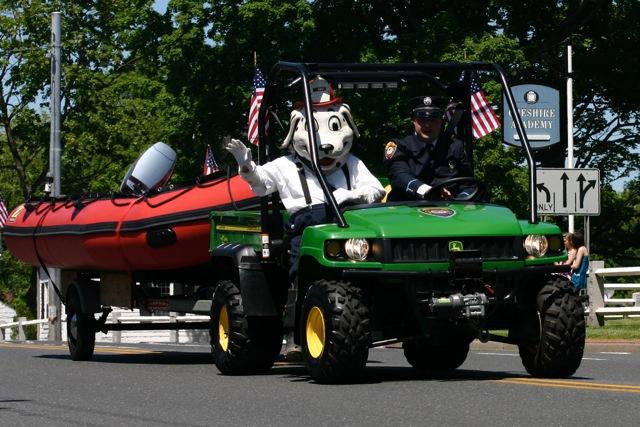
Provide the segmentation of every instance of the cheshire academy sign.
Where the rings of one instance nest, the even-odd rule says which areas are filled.
[[[511,88],[518,112],[521,117],[525,132],[532,148],[538,149],[547,147],[561,141],[561,127],[560,100],[559,91],[551,87],[535,84],[521,84]],[[506,99],[503,99],[503,109],[504,127],[503,134],[504,142],[510,145],[521,147],[521,142],[516,130],[513,118],[507,106]]]

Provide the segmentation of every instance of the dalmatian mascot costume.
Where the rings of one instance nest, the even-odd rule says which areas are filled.
[[[251,152],[243,142],[233,138],[224,146],[238,161],[240,174],[251,186],[253,191],[261,197],[277,191],[290,216],[289,230],[291,234],[291,242],[290,275],[293,281],[297,267],[297,257],[301,235],[305,227],[330,222],[332,216],[321,187],[309,165],[310,155],[310,148],[306,122],[302,109],[294,109],[291,113],[289,131],[280,148],[288,148],[291,154],[280,157],[263,165],[256,165],[252,160]],[[319,146],[319,164],[338,204],[353,203],[372,203],[381,199],[384,195],[384,189],[378,180],[372,175],[363,162],[349,152],[354,138],[360,136],[348,106],[342,103],[340,98],[336,98],[330,84],[319,76],[310,83],[317,142]]]
[[[333,219],[323,191],[310,166],[310,142],[308,136],[306,119],[301,108],[291,111],[289,131],[280,147],[291,152],[263,165],[256,165],[252,160],[251,151],[240,140],[232,139],[224,146],[238,162],[240,175],[251,185],[253,191],[261,197],[277,191],[290,216],[287,226],[291,236],[289,277],[291,286],[295,286],[298,265],[299,247],[303,231],[308,226],[327,223]],[[361,160],[349,153],[354,139],[359,134],[348,106],[335,97],[330,83],[318,76],[310,84],[316,142],[319,144],[319,164],[329,187],[333,190],[333,195],[339,205],[346,203],[372,203],[381,199],[385,193],[381,184],[370,172]],[[284,325],[287,330],[285,356],[289,360],[299,360],[302,356],[301,347],[294,343],[292,325]],[[288,311],[295,305],[295,292],[289,292],[289,298],[286,304]]]

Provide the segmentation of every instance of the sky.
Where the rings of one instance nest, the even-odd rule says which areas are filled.
[[[155,10],[161,13],[163,13],[166,11],[168,0],[156,0],[153,6]]]

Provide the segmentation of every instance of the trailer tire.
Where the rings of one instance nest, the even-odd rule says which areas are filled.
[[[91,360],[94,354],[95,342],[95,326],[96,322],[93,313],[82,313],[79,293],[76,288],[77,285],[72,284],[69,288],[66,299],[67,327],[67,341],[70,354],[72,360],[77,361]]]
[[[300,333],[306,366],[312,378],[321,383],[342,382],[355,379],[361,374],[367,362],[370,339],[370,323],[368,306],[363,302],[361,289],[344,282],[320,280],[315,282],[307,291],[303,304]]]
[[[539,292],[537,298],[537,310],[532,321],[537,322],[536,335],[519,344],[519,351],[522,362],[528,373],[535,377],[561,378],[573,375],[579,367],[583,356],[585,341],[585,330],[584,309],[581,300],[570,283],[563,279],[551,279]]]
[[[228,280],[222,282],[216,287],[212,300],[210,329],[211,347],[215,363],[222,374],[229,375],[236,375],[265,372],[272,367],[282,347],[283,330],[281,318],[275,317],[250,317],[245,315],[241,293],[234,283]]]
[[[435,346],[431,344],[422,336],[403,342],[403,349],[406,360],[416,369],[421,372],[428,373],[442,373],[451,371],[456,369],[462,365],[466,359],[469,351],[469,343],[465,341],[447,343],[447,345]]]

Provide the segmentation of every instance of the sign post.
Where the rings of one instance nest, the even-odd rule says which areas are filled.
[[[567,118],[567,162],[566,167],[570,168],[574,168],[573,124],[573,99],[572,95],[573,89],[573,82],[572,75],[573,71],[572,62],[572,45],[567,45],[567,84],[566,88],[567,94],[567,112],[566,110]],[[568,215],[568,231],[572,233],[574,232],[574,215]],[[585,229],[585,234],[588,234],[586,227]]]

